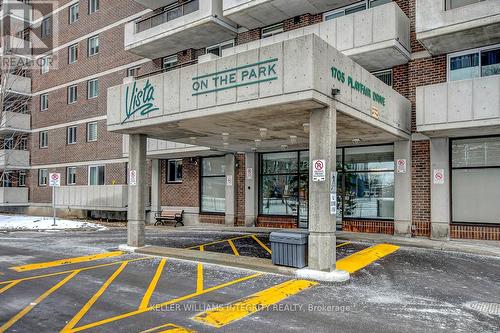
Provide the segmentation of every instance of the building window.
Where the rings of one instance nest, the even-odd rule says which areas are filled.
[[[94,80],[89,80],[87,85],[88,93],[88,99],[90,99],[95,98],[99,96],[99,83],[98,79],[92,79]]]
[[[41,38],[46,37],[52,34],[52,17],[48,17],[48,18],[43,19],[41,25]]]
[[[68,87],[68,104],[71,104],[76,103],[77,99],[77,85],[73,85],[73,86]]]
[[[393,76],[392,69],[388,69],[390,70],[386,70],[374,72],[372,74],[377,78],[389,86],[392,86],[393,82]]]
[[[41,67],[41,74],[45,74],[49,72],[50,68],[50,65],[52,60],[51,56],[46,56],[42,58]]]
[[[38,174],[38,180],[39,186],[47,186],[48,180],[48,170],[46,169],[39,169]]]
[[[181,183],[182,181],[182,159],[176,159],[174,160],[168,160],[167,163],[167,183]]]
[[[77,62],[78,58],[78,44],[75,44],[68,47],[68,63],[71,64]]]
[[[473,4],[486,0],[445,0],[445,9],[448,10],[449,10],[472,4]]]
[[[500,45],[496,45],[496,46],[459,52],[447,55],[448,65],[448,81],[452,81],[470,79],[500,74]]]
[[[99,35],[91,37],[88,40],[88,55],[89,57],[95,55],[99,53]]]
[[[259,212],[263,215],[295,216],[299,218],[299,226],[303,227],[307,227],[308,213],[308,191],[309,169],[309,155],[307,151],[291,151],[287,152],[260,154],[259,191]]]
[[[336,9],[323,14],[324,21],[326,21],[351,14],[381,5],[386,4],[391,2],[393,0],[365,0],[357,3],[339,8]]]
[[[128,69],[127,72],[127,77],[135,77],[139,76],[139,74],[141,67],[139,66],[135,67],[133,67]]]
[[[173,56],[164,57],[163,60],[163,64],[162,62],[163,69],[167,71],[173,68],[178,65],[178,60],[177,55],[173,55]]]
[[[218,56],[222,56],[223,54],[223,50],[234,47],[234,40],[231,40],[226,42],[211,46],[206,48],[206,54],[210,53]]]
[[[26,137],[22,137],[20,140],[19,146],[19,150],[28,150],[28,138]]]
[[[40,96],[40,110],[42,111],[46,111],[48,109],[49,105],[48,98],[48,94],[43,94],[41,95]]]
[[[67,167],[66,174],[67,185],[75,185],[76,183],[76,167]]]
[[[87,142],[92,142],[97,141],[98,134],[97,133],[97,122],[91,122],[87,124]]]
[[[11,138],[5,138],[3,142],[3,149],[10,150],[14,149],[14,138],[10,137]]]
[[[76,144],[77,142],[77,128],[76,126],[72,126],[67,128],[67,144]]]
[[[96,185],[104,185],[105,183],[105,170],[104,166],[89,166],[89,185],[93,186]]]
[[[201,212],[208,213],[225,213],[225,187],[226,183],[225,172],[225,156],[219,157],[202,158],[201,177]]]
[[[25,187],[26,185],[26,172],[22,171],[20,171],[18,177],[18,186],[21,187]]]
[[[262,38],[265,38],[273,36],[281,33],[284,32],[284,27],[283,23],[279,23],[274,25],[263,28],[262,27],[261,34]]]
[[[498,201],[500,197],[500,188],[498,180],[500,179],[500,136],[490,137],[463,139],[455,139],[451,140],[451,164],[452,222],[459,223],[499,224],[500,208]]]
[[[91,14],[98,11],[99,9],[99,0],[89,0],[89,14]]]
[[[79,17],[79,3],[77,3],[75,4],[70,6],[69,9],[69,24],[71,24],[77,21]]]
[[[48,148],[48,131],[41,131],[39,134],[39,147],[42,148]]]

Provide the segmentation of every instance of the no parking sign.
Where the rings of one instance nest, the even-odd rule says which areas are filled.
[[[313,160],[313,180],[314,182],[325,181],[326,177],[325,162],[325,160]]]
[[[61,184],[61,174],[59,173],[50,173],[49,176],[49,186],[52,187],[59,187]]]

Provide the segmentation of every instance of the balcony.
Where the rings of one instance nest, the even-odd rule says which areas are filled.
[[[387,4],[306,27],[286,32],[263,39],[240,45],[223,51],[224,56],[247,50],[255,49],[276,42],[314,33],[369,71],[381,70],[406,63],[410,60],[410,43],[409,39],[410,29],[410,23],[407,17],[395,2]]]
[[[0,19],[3,29],[2,31],[4,35],[12,35],[16,33],[20,32],[24,30],[30,26],[32,19],[32,10],[31,5],[25,3],[21,1],[13,0],[3,0],[0,6]]]
[[[223,0],[223,12],[225,17],[246,28],[251,29],[263,27],[279,22],[292,17],[306,13],[315,14],[324,12],[331,9],[340,7],[357,2],[352,0],[290,0],[286,1],[278,0]]]
[[[144,6],[153,10],[166,6],[178,3],[178,0],[136,0],[134,1]]]
[[[5,85],[3,91],[7,92],[11,92],[19,94],[27,95],[31,93],[31,78],[23,76],[13,74],[5,73],[6,78],[3,81]]]
[[[431,136],[444,134],[452,136],[458,135],[462,136],[496,134],[500,134],[500,94],[500,75],[492,76],[417,87],[416,96],[416,110],[417,130]]]
[[[0,55],[5,58],[9,56],[15,58],[15,62],[10,66],[12,67],[19,62],[18,58],[22,58],[31,57],[32,53],[32,46],[31,42],[14,36],[3,36],[1,39]]]
[[[151,59],[162,57],[166,54],[173,54],[190,48],[198,49],[237,37],[237,30],[234,24],[222,17],[222,0],[209,0],[203,1],[191,0],[170,9],[125,25],[125,49],[130,52]]]
[[[8,111],[3,111],[0,126],[0,134],[10,134],[22,132],[29,132],[31,128],[31,117],[29,114],[25,114],[16,112]]]
[[[103,185],[101,186],[62,186],[56,189],[56,207],[61,208],[84,209],[91,210],[114,211],[126,211],[128,204],[128,185]]]
[[[457,7],[449,5],[454,3],[447,0],[447,7],[444,0],[420,0],[416,2],[416,37],[419,41],[431,54],[436,55],[462,50],[500,43],[500,8],[498,0],[474,1],[459,1],[462,3],[470,3],[470,4]]]
[[[29,151],[25,150],[16,150],[0,149],[0,169],[25,169],[29,167],[29,163],[30,155]]]
[[[28,194],[29,190],[25,187],[0,187],[0,205],[6,206],[13,205],[17,206],[22,205],[28,205]]]

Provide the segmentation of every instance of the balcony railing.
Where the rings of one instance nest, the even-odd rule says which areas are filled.
[[[171,7],[167,7],[164,11],[136,22],[136,33],[142,32],[149,29],[162,24],[176,19],[199,10],[199,0],[191,0]]]
[[[0,187],[0,204],[5,205],[20,205],[28,203],[28,188],[24,187]]]
[[[195,64],[199,61],[195,59],[190,61],[179,64],[166,68],[162,68],[162,69],[151,72],[136,76],[133,78],[137,80],[152,76],[163,73],[181,68]]]

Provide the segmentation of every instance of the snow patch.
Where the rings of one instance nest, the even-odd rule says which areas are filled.
[[[56,230],[79,229],[88,229],[107,230],[107,228],[100,225],[83,221],[56,219],[56,225],[53,227],[53,218],[45,217],[28,216],[18,215],[0,215],[0,230]]]

